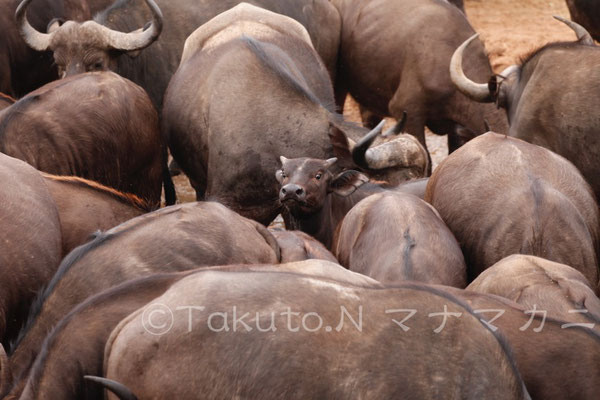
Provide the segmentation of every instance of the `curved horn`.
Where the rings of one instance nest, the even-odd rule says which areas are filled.
[[[406,125],[407,113],[408,112],[404,111],[403,112],[401,119],[391,128],[382,134],[382,137],[386,137],[399,134],[399,133],[403,132],[405,125]]]
[[[415,137],[409,134],[402,134],[392,140],[371,148],[367,150],[365,157],[368,164],[371,170],[383,170],[388,168],[401,169],[410,169],[417,170],[425,174],[428,167],[428,155],[425,149]]]
[[[364,169],[369,169],[368,163],[365,158],[365,154],[367,150],[375,139],[381,132],[385,124],[385,120],[382,120],[379,124],[363,137],[354,147],[352,151],[352,158],[355,164],[360,167]]]
[[[53,34],[42,33],[38,31],[30,25],[26,17],[26,12],[28,7],[32,0],[23,0],[19,5],[15,13],[16,25],[21,36],[30,47],[38,51],[47,51]]]
[[[520,67],[517,65],[511,65],[507,67],[499,74],[500,75],[498,76],[504,79],[506,79],[509,75],[518,70],[519,70]]]
[[[140,50],[152,44],[159,36],[163,27],[163,19],[162,12],[154,1],[155,0],[145,0],[152,13],[152,22],[149,28],[145,30],[139,30],[134,32],[126,33],[113,30],[102,25],[100,25],[100,29],[105,37],[109,46],[116,50],[127,51],[131,51]]]
[[[116,381],[100,377],[88,375],[84,375],[84,379],[97,383],[114,393],[119,399],[124,400],[137,400],[137,397],[124,385]]]
[[[572,21],[566,19],[559,16],[552,16],[557,20],[562,22],[574,31],[576,35],[578,40],[582,42],[582,44],[590,45],[594,45],[594,40],[586,29],[582,26]]]
[[[2,344],[0,344],[0,396],[4,396],[8,391],[12,384],[12,375],[10,369],[9,370],[8,358]]]
[[[452,81],[459,91],[466,95],[468,97],[479,102],[491,102],[492,100],[489,89],[487,84],[479,84],[472,81],[466,77],[462,68],[463,53],[466,47],[479,36],[479,34],[475,34],[465,41],[462,45],[457,48],[452,57],[450,63],[450,76]]]

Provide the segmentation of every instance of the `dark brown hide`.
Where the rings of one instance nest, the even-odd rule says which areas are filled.
[[[596,0],[566,0],[570,15],[572,20],[587,29],[595,40],[600,40],[600,6]]]
[[[459,244],[433,207],[413,195],[397,192],[386,192],[366,197],[350,210],[338,227],[333,244],[332,251],[341,264],[353,271],[367,275],[383,283],[396,283],[407,280],[452,286],[462,288],[466,286],[466,267]]]
[[[76,177],[66,177],[46,174],[42,174],[49,191],[57,206],[60,218],[62,234],[63,257],[76,247],[92,239],[92,234],[98,231],[105,231],[121,223],[151,210],[147,203],[134,195],[123,193],[91,181]]]
[[[485,271],[466,288],[478,292],[498,295],[514,301],[531,311],[535,307],[539,310],[545,310],[549,316],[565,321],[594,324],[596,329],[600,333],[600,300],[594,293],[595,288],[590,283],[581,273],[566,265],[553,262],[538,257],[521,255],[513,255],[501,260]],[[575,310],[588,310],[579,312]]]
[[[309,235],[301,231],[291,231],[274,229],[270,229],[270,231],[277,241],[281,251],[281,263],[300,261],[310,259],[320,259],[338,263],[336,257],[321,243]]]
[[[265,227],[254,221],[241,217],[218,203],[190,203],[169,207],[137,217],[99,235],[92,241],[77,248],[64,259],[48,287],[42,292],[30,311],[28,323],[9,353],[11,369],[16,375],[22,374],[28,367],[31,356],[37,354],[45,337],[61,318],[86,298],[127,280],[162,272],[172,272],[188,270],[203,266],[242,263],[277,263],[279,259],[279,249],[275,240]]]
[[[9,342],[14,339],[26,319],[29,306],[34,299],[35,293],[48,283],[59,264],[61,256],[61,230],[58,212],[53,200],[45,186],[42,178],[37,171],[22,161],[0,154],[0,180],[4,189],[0,192],[0,242],[2,246],[0,253],[0,323],[0,343],[6,348]]]
[[[163,174],[166,169],[166,148],[160,136],[157,113],[146,93],[137,85],[111,72],[98,72],[83,74],[50,83],[26,96],[10,107],[0,111],[0,151],[11,156],[24,160],[39,170],[58,175],[73,175],[96,181],[123,192],[135,194],[146,201],[154,208],[159,207]]]
[[[452,296],[424,287],[402,288],[379,288],[355,286],[321,278],[274,272],[255,273],[205,271],[180,280],[155,301],[173,309],[183,304],[206,307],[193,313],[190,323],[187,312],[174,313],[173,327],[163,335],[153,335],[144,330],[141,321],[145,306],[125,318],[113,331],[106,345],[105,376],[122,383],[140,398],[194,398],[200,391],[204,398],[275,398],[298,399],[325,398],[425,398],[432,395],[437,398],[488,399],[529,399],[509,352],[508,346],[481,323],[475,315]],[[446,310],[461,313],[461,317],[450,320],[438,334],[434,332],[441,322],[427,315]],[[407,309],[418,310],[407,323],[410,329],[405,331],[393,322],[407,316],[386,314],[385,310]],[[355,321],[360,305],[363,309],[361,330],[346,318],[340,326],[342,304]],[[238,319],[245,313],[250,332],[238,322],[237,331],[233,331],[231,313],[235,305]],[[212,318],[211,327],[222,328],[226,317],[229,332],[218,332],[209,328],[208,317],[213,312],[227,313],[225,317]],[[256,320],[264,330],[273,322],[277,331],[259,332]],[[323,321],[321,329],[315,329],[319,324],[317,316],[308,312],[316,313]],[[298,314],[285,317],[287,309]],[[184,359],[188,368],[180,369]],[[313,333],[302,327],[303,322]]]
[[[95,399],[102,398],[101,387],[91,384],[84,385],[83,375],[102,375],[105,343],[114,327],[125,317],[161,294],[176,281],[197,271],[197,270],[176,273],[161,274],[135,279],[109,289],[91,297],[75,308],[61,320],[44,341],[43,348],[33,364],[31,370],[16,383],[9,396],[25,399],[51,399],[55,400],[75,398]],[[309,260],[304,262],[269,265],[239,265],[208,267],[202,269],[230,271],[283,271],[333,279],[340,282],[378,287],[378,283],[365,276],[353,273],[336,264],[320,260]]]
[[[598,281],[597,251],[598,247],[598,208],[590,187],[575,167],[565,159],[542,147],[517,139],[490,132],[475,139],[443,161],[434,172],[428,183],[425,199],[435,207],[462,247],[471,281],[487,268],[503,258],[513,254],[530,254],[568,265],[578,270],[595,286]]]
[[[543,316],[527,314],[528,308],[501,297],[497,296],[438,286],[437,288],[445,291],[463,300],[485,320],[498,330],[509,342],[519,370],[532,399],[541,400],[558,400],[569,399],[585,400],[594,398],[600,387],[600,334],[582,327],[567,327],[566,322],[547,317],[544,321]],[[498,318],[491,322],[501,311],[502,313]]]

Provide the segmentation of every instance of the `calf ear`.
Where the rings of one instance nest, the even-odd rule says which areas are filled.
[[[348,170],[339,174],[333,178],[329,185],[329,191],[345,197],[351,194],[355,191],[361,186],[369,180],[367,176],[362,173],[354,170]]]
[[[283,183],[284,178],[283,173],[283,169],[280,169],[276,171],[275,176],[277,180],[279,183]],[[280,161],[283,168],[283,166],[288,159],[286,157],[282,156],[280,156]]]
[[[284,179],[283,176],[283,170],[280,169],[276,171],[275,176],[277,180],[280,184],[282,184]]]

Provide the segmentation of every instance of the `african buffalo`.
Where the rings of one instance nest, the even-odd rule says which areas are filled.
[[[179,63],[185,39],[198,27],[213,17],[239,4],[241,0],[211,0],[207,1],[187,0],[120,0],[96,15],[93,20],[82,23],[71,21],[50,25],[48,34],[29,27],[25,13],[32,0],[23,0],[16,15],[22,36],[32,48],[41,51],[51,50],[62,77],[86,71],[111,69],[130,79],[147,90],[155,105],[160,109],[164,92]],[[307,28],[317,49],[329,68],[334,74],[339,42],[340,18],[334,7],[326,0],[254,0],[249,2],[296,19]]]
[[[453,296],[425,286],[377,288],[294,274],[273,272],[262,273],[205,271],[181,279],[162,295],[122,320],[112,332],[105,349],[105,377],[119,382],[140,398],[167,398],[190,399],[201,393],[204,398],[275,398],[298,399],[331,398],[409,398],[524,399],[529,397],[504,340],[488,329],[470,309]],[[154,334],[143,328],[141,316],[157,302],[174,311],[170,330]],[[456,313],[446,325],[432,315],[443,312]],[[182,305],[201,308],[183,310]],[[237,312],[235,327],[231,317]],[[164,323],[166,319],[160,318],[154,323]]]
[[[571,18],[571,20],[581,25],[590,32],[592,37],[596,40],[600,40],[600,6],[596,0],[565,0],[568,7]]]
[[[306,155],[326,159],[334,154],[328,134],[358,139],[367,130],[344,121],[334,110],[334,98],[329,76],[302,25],[287,17],[246,4],[241,4],[199,27],[186,41],[181,63],[167,90],[162,114],[163,132],[168,139],[172,155],[189,178],[199,200],[206,198],[222,202],[241,214],[267,224],[280,212],[281,207],[277,200],[277,184],[272,174],[278,165],[277,157],[281,154],[292,156]],[[377,162],[373,169],[390,169],[390,164],[384,160],[371,160],[365,146],[358,146],[359,151],[353,152],[368,165]],[[381,126],[367,136],[367,142],[379,134]]]
[[[395,283],[405,280],[412,280],[427,283],[440,284],[462,288],[466,286],[466,266],[459,244],[441,219],[438,213],[426,202],[410,194],[389,191],[384,193],[374,194],[362,200],[349,211],[337,228],[333,242],[332,251],[341,264],[353,271],[369,276],[383,283]]]
[[[338,263],[336,257],[321,243],[307,234],[301,231],[295,231],[268,229],[276,239],[280,249],[281,255],[281,263],[285,263],[305,260],[310,259],[320,259]]]
[[[595,286],[598,282],[597,254],[599,241],[599,225],[598,208],[590,187],[573,164],[562,157],[542,147],[514,138],[489,132],[473,140],[446,158],[436,169],[428,182],[425,198],[436,209],[461,245],[467,265],[470,280],[501,259],[512,254],[529,254],[566,264],[578,270]]]
[[[506,110],[510,124],[509,135],[547,148],[565,157],[578,168],[594,190],[596,198],[600,198],[600,176],[597,172],[600,164],[600,144],[597,133],[600,129],[600,121],[596,115],[596,104],[600,104],[600,73],[596,73],[596,66],[600,61],[600,48],[595,44],[587,31],[573,22],[555,17],[569,26],[576,32],[578,40],[573,42],[549,43],[530,54],[518,65],[510,66],[498,76],[492,76],[489,84],[473,83],[472,78],[487,82],[489,77],[473,76],[469,71],[463,72],[461,65],[462,55],[470,57],[465,50],[473,38],[468,40],[455,51],[450,68],[452,79],[458,89],[476,101],[493,102]]]
[[[0,28],[2,32],[0,36],[0,91],[16,97],[20,97],[41,86],[57,78],[57,73],[51,53],[35,51],[29,47],[19,34],[14,18],[15,12],[20,1],[16,0],[0,0]],[[110,4],[115,0],[38,0],[28,9],[28,16],[32,26],[39,30],[45,30],[50,22],[56,19],[83,21],[89,19],[96,12]]]
[[[61,257],[61,228],[57,208],[40,175],[34,168],[19,160],[0,154],[0,179],[3,189],[0,193],[0,202],[2,209],[0,220],[0,241],[2,248],[0,256],[0,343],[5,345],[14,338],[25,321],[28,309],[37,292],[49,281],[59,264]]]
[[[514,301],[531,310],[535,307],[539,310],[547,311],[548,315],[561,320],[588,323],[593,322],[600,333],[600,300],[593,292],[597,289],[580,272],[566,265],[546,260],[538,257],[523,255],[512,255],[501,260],[486,270],[466,288],[473,291],[498,295]]]
[[[24,160],[39,170],[58,175],[73,175],[96,181],[123,192],[135,194],[156,208],[160,205],[161,187],[164,179],[167,204],[175,203],[175,195],[166,164],[166,146],[160,135],[157,113],[146,93],[137,85],[111,72],[98,72],[79,75],[50,83],[24,97],[10,107],[0,111],[0,151],[13,157]]]
[[[0,397],[9,392],[8,398],[33,399],[55,399],[84,398],[102,398],[101,387],[84,385],[83,374],[103,375],[102,369],[105,343],[114,327],[125,317],[163,293],[175,282],[200,270],[199,269],[177,273],[159,274],[131,280],[123,284],[115,286],[89,298],[75,308],[61,320],[44,341],[43,350],[33,363],[30,371],[12,380],[9,364],[0,365],[0,369],[8,374],[7,381],[0,381]],[[378,283],[370,278],[348,271],[337,264],[321,260],[308,261],[283,264],[251,265],[236,265],[211,267],[207,269],[223,271],[280,271],[328,278],[341,282],[378,287]]]
[[[280,259],[279,248],[276,241],[263,225],[240,216],[218,203],[206,202],[202,203],[189,203],[165,208],[134,218],[98,235],[95,239],[75,249],[65,257],[48,286],[38,297],[31,308],[27,324],[9,350],[11,369],[18,376],[27,367],[30,356],[37,354],[44,339],[56,323],[78,304],[90,296],[126,280],[161,272],[170,272],[188,270],[203,266],[243,263],[277,263]]]
[[[62,234],[62,250],[63,257],[76,247],[90,240],[93,233],[99,230],[104,231],[121,223],[151,210],[149,204],[136,196],[120,192],[92,181],[77,177],[67,176],[59,176],[42,173],[46,185],[58,209]]]
[[[451,82],[448,70],[449,61],[456,47],[474,33],[464,14],[446,1],[432,0],[370,0],[332,0],[342,16],[342,32],[336,84],[336,101],[342,105],[348,91],[362,106],[379,116],[392,116],[398,120],[404,111],[408,112],[407,132],[418,137],[422,145],[426,147],[424,132],[425,125],[438,134],[448,134],[449,152],[453,151],[469,139],[488,130],[485,125],[486,119],[492,129],[501,132],[507,131],[506,118],[494,105],[480,104],[471,100],[455,89]],[[477,41],[476,50],[468,55],[468,73],[480,79],[486,79],[493,73],[482,43]],[[372,120],[366,124],[372,126]]]
[[[517,366],[532,399],[547,400],[586,400],[595,398],[600,388],[600,335],[584,326],[571,324],[571,322],[557,320],[539,313],[531,314],[532,307],[524,307],[512,301],[498,296],[447,287],[436,286],[436,288],[444,291],[466,302],[478,315],[506,338],[511,346]]]

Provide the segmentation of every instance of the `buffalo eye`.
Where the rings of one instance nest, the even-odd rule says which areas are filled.
[[[102,61],[98,61],[94,63],[88,68],[88,70],[93,71],[98,71],[103,69],[103,65]]]
[[[287,176],[283,170],[281,172],[281,178],[283,179],[287,177]]]
[[[318,181],[319,180],[321,179],[322,175],[321,173],[317,173],[315,177]]]

